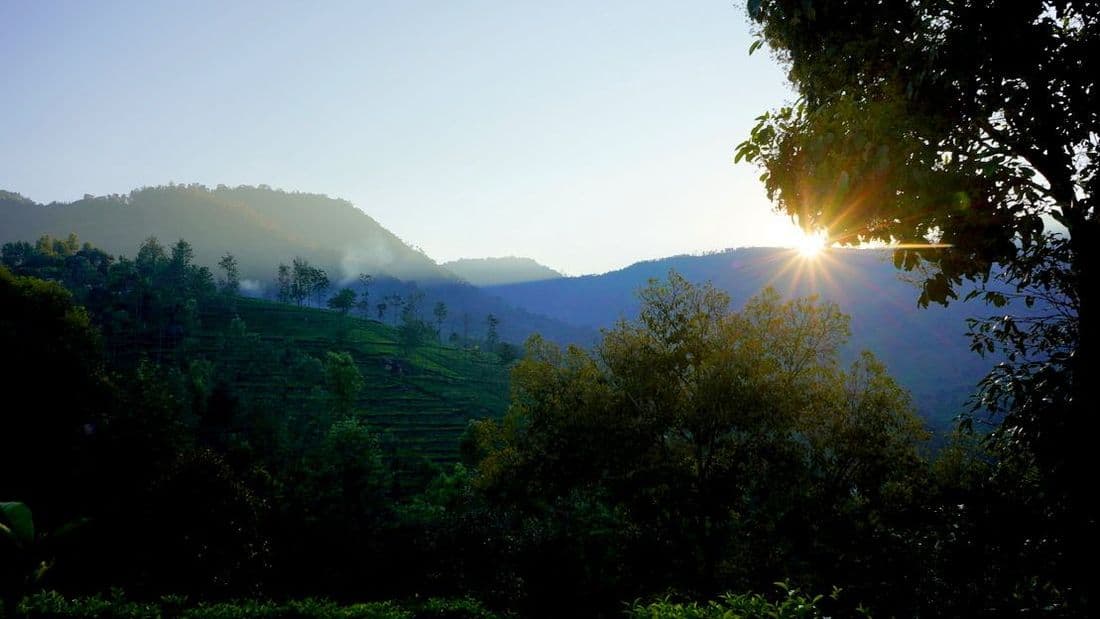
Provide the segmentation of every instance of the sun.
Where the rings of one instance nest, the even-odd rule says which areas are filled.
[[[814,233],[804,233],[795,241],[793,246],[801,257],[809,259],[815,258],[820,255],[827,245],[827,238],[823,232],[816,232]]]

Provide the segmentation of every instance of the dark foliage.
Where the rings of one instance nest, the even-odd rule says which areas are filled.
[[[837,355],[848,334],[848,319],[834,305],[810,299],[786,301],[770,291],[732,312],[725,294],[674,275],[643,290],[639,319],[609,330],[595,351],[562,350],[536,337],[522,356],[508,350],[498,359],[514,364],[511,407],[506,417],[471,423],[462,444],[463,463],[440,466],[375,429],[357,407],[378,385],[363,380],[355,349],[303,351],[251,332],[182,241],[168,251],[151,238],[133,260],[112,258],[73,240],[4,247],[4,262],[23,276],[0,269],[0,337],[25,360],[8,373],[7,393],[25,393],[44,379],[67,389],[44,392],[34,415],[6,411],[2,470],[0,492],[32,506],[44,532],[82,518],[89,523],[69,546],[41,544],[0,567],[52,565],[43,578],[18,581],[91,596],[72,601],[51,593],[26,598],[27,613],[154,612],[163,603],[193,614],[262,612],[355,617],[331,602],[219,604],[227,598],[330,598],[341,601],[468,596],[531,616],[617,615],[625,601],[667,595],[712,599],[727,590],[770,592],[778,579],[806,591],[845,591],[803,606],[805,612],[854,613],[861,604],[883,615],[973,616],[1020,608],[1072,614],[1059,574],[1065,565],[1053,546],[1028,536],[1052,515],[1036,459],[964,435],[933,459],[922,448],[925,435],[904,393],[870,354],[843,368]],[[788,612],[800,596],[731,596],[704,607],[667,601],[632,605],[632,612],[693,616],[729,607]],[[423,299],[414,289],[401,298],[402,324],[389,341],[411,359],[435,349],[435,329],[422,318]],[[994,347],[1014,342],[1031,351],[1034,337],[1057,339],[1057,332],[1023,328],[1008,337],[985,331]],[[358,318],[270,303],[269,311],[294,311],[293,329],[325,315],[343,323]],[[137,602],[94,596],[113,587],[123,587]],[[92,256],[98,266],[86,271],[67,267]],[[406,371],[401,358],[389,357],[387,373]],[[992,384],[985,393],[992,403],[1006,401]],[[438,615],[478,611],[443,605]],[[1013,399],[1011,415],[1033,414]],[[470,350],[455,355],[498,357]],[[425,605],[411,616],[432,616]]]

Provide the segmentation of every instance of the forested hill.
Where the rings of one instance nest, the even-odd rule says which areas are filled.
[[[0,242],[32,241],[43,235],[65,238],[71,232],[112,254],[128,254],[151,235],[169,243],[183,237],[193,244],[197,263],[211,266],[228,250],[238,258],[243,278],[263,281],[274,278],[276,265],[298,255],[327,270],[333,279],[351,278],[362,272],[424,282],[457,280],[453,274],[437,266],[433,260],[402,241],[361,210],[346,201],[316,194],[279,191],[263,186],[218,187],[214,189],[195,184],[141,188],[124,195],[89,196],[71,203],[39,204],[9,192],[0,192]]]
[[[886,363],[891,373],[912,392],[918,409],[936,428],[947,428],[952,417],[963,410],[974,387],[994,363],[970,351],[965,318],[990,314],[992,310],[978,303],[953,303],[947,308],[935,305],[922,310],[917,304],[919,289],[907,281],[891,264],[889,251],[831,250],[815,260],[803,259],[793,250],[773,248],[744,248],[697,256],[686,255],[639,263],[605,274],[490,287],[485,289],[508,303],[533,310],[568,323],[595,328],[610,328],[619,317],[635,318],[640,303],[635,293],[651,278],[662,278],[673,268],[695,283],[709,281],[730,295],[735,308],[769,284],[786,296],[816,294],[836,302],[852,319],[852,337],[847,351],[850,358],[861,349],[870,350]]]
[[[485,336],[488,315],[498,318],[500,338],[517,344],[536,331],[556,341],[589,344],[595,340],[596,330],[580,328],[511,306],[473,286],[406,243],[349,202],[322,195],[282,191],[263,186],[219,187],[212,189],[196,184],[141,188],[124,195],[89,196],[71,203],[40,204],[15,193],[0,190],[0,243],[36,240],[44,235],[65,239],[70,233],[113,255],[131,255],[150,236],[167,245],[186,238],[193,248],[195,262],[216,271],[218,259],[228,252],[237,258],[243,290],[249,295],[274,298],[277,266],[298,256],[326,272],[333,292],[346,285],[356,287],[358,274],[370,274],[375,279],[371,287],[372,306],[385,300],[390,314],[399,315],[392,298],[407,298],[419,288],[428,311],[440,301],[448,307],[448,317],[441,326],[446,336],[452,333],[477,339]]]

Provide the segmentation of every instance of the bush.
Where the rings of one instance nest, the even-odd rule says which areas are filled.
[[[649,603],[635,602],[628,611],[628,616],[634,619],[820,619],[826,616],[819,605],[825,598],[819,595],[809,599],[797,590],[778,582],[783,594],[779,600],[774,602],[759,594],[726,594],[719,599],[702,605],[697,602],[680,603],[672,601],[668,598]],[[837,594],[835,590],[830,599],[836,600]],[[867,615],[860,610],[860,614]]]
[[[166,596],[158,602],[139,602],[127,600],[119,590],[106,597],[100,595],[78,598],[67,598],[56,592],[51,591],[28,596],[19,605],[19,616],[30,618],[91,619],[156,619],[167,618],[190,619],[452,619],[492,619],[499,616],[485,608],[480,602],[468,598],[455,600],[432,598],[422,601],[399,603],[388,601],[342,605],[325,599],[303,599],[282,603],[260,600],[242,600],[229,602],[201,603],[188,607],[186,598],[178,596]]]

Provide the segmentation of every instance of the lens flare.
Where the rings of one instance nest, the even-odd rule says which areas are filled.
[[[794,247],[801,257],[809,259],[816,258],[827,247],[827,239],[824,233],[814,233],[810,234],[804,234],[795,242]]]

